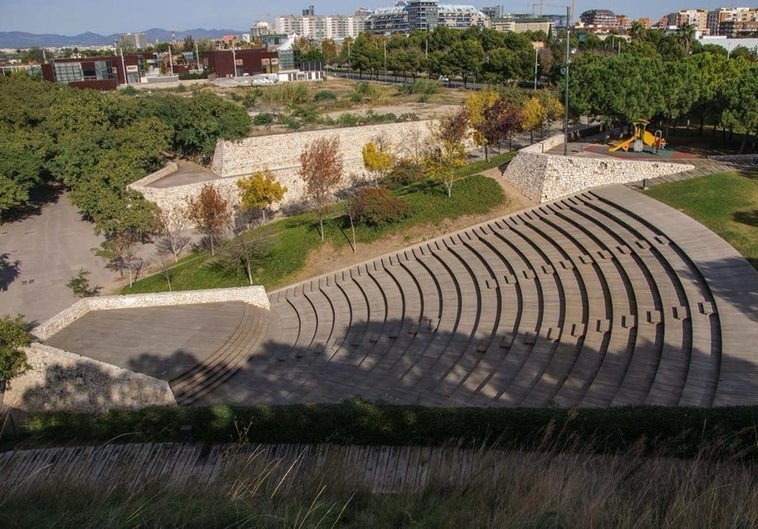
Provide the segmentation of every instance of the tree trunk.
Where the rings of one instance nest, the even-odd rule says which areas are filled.
[[[249,283],[252,287],[253,284],[253,280],[252,276],[250,260],[249,256],[246,256],[245,262],[246,270],[249,282]]]
[[[209,238],[211,249],[211,255],[214,256],[215,254],[215,249],[214,245],[213,236],[212,234],[209,234]]]
[[[352,213],[351,215],[350,213],[349,218],[351,227],[352,237],[352,246],[353,252],[356,252],[357,248],[356,238],[354,225]]]
[[[738,154],[743,154],[747,143],[748,138],[748,134],[746,132],[743,136],[743,140],[742,140],[740,148]]]
[[[320,216],[319,219],[320,229],[321,241],[323,242],[325,239],[323,223],[323,216]]]
[[[702,136],[704,128],[704,114],[701,114],[700,117],[699,123],[699,127],[698,136]]]

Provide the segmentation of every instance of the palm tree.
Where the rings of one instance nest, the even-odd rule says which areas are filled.
[[[644,25],[639,21],[633,21],[628,31],[628,33],[632,40],[632,42],[640,42],[645,40],[646,33],[646,29]]]
[[[686,22],[682,22],[677,28],[677,40],[684,46],[685,50],[685,56],[688,56],[691,43],[694,41],[696,28],[693,24]]]

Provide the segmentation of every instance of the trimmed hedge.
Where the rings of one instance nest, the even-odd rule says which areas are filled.
[[[5,431],[3,444],[17,446],[62,443],[138,442],[178,441],[181,425],[191,425],[194,440],[203,442],[324,443],[370,445],[441,445],[455,443],[460,445],[555,451],[574,450],[603,453],[653,453],[666,456],[758,460],[758,407],[738,407],[707,409],[643,407],[588,409],[433,408],[373,403],[356,398],[337,404],[238,407],[181,408],[177,407],[151,408],[138,411],[115,411],[99,415],[72,413],[43,413],[30,415],[16,433]]]

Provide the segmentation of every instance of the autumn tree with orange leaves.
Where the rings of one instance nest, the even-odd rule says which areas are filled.
[[[187,201],[187,211],[190,219],[201,233],[206,236],[209,242],[211,251],[211,255],[215,255],[215,242],[220,239],[224,232],[230,224],[231,216],[228,201],[224,199],[215,187],[210,184],[205,184],[201,190],[200,194],[196,197],[190,197]]]
[[[298,174],[302,177],[306,184],[306,192],[308,196],[315,204],[319,219],[320,231],[322,242],[325,238],[324,234],[323,219],[327,211],[333,189],[341,180],[343,168],[343,159],[340,149],[339,140],[336,136],[331,139],[319,138],[306,145],[300,156],[301,168]]]

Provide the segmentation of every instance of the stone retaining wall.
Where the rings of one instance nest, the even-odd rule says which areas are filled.
[[[138,409],[150,406],[160,406],[177,405],[168,382],[62,350],[35,343],[26,349],[27,362],[31,368],[11,381],[4,395],[4,405],[27,411],[56,411],[67,410],[96,413],[114,409]]]
[[[707,158],[714,160],[729,162],[733,163],[751,165],[758,165],[758,154],[744,154],[740,155],[716,155],[710,156]]]
[[[128,186],[159,206],[166,211],[171,211],[186,204],[187,198],[198,196],[202,187],[210,182],[233,207],[239,205],[239,193],[237,182],[240,178],[268,168],[279,182],[288,188],[281,202],[272,205],[272,210],[302,202],[305,198],[305,184],[298,172],[301,166],[299,157],[305,146],[317,138],[338,138],[343,158],[343,178],[336,190],[348,188],[357,180],[368,180],[374,177],[364,169],[361,148],[379,135],[392,146],[393,152],[403,157],[416,157],[430,138],[430,121],[419,121],[302,132],[247,138],[237,142],[219,141],[214,152],[212,170],[220,177],[216,180],[199,182],[166,188],[151,187],[152,183],[176,170],[176,166],[172,164]]]
[[[47,339],[89,312],[95,310],[104,310],[147,307],[172,306],[195,304],[240,301],[268,310],[270,306],[265,290],[262,286],[244,287],[144,294],[139,294],[123,296],[108,296],[83,298],[70,307],[54,316],[34,329],[34,336],[43,341]]]
[[[548,202],[595,187],[606,185],[633,182],[691,170],[694,166],[687,164],[648,161],[626,160],[609,157],[564,156],[545,153],[563,142],[563,135],[560,134],[520,150],[516,157],[509,164],[504,174],[505,178],[530,199],[540,203]]]

